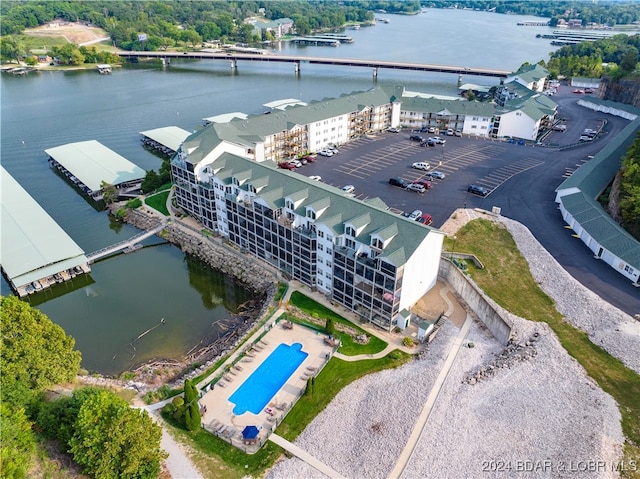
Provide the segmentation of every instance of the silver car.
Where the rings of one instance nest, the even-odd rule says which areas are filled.
[[[426,191],[423,185],[412,183],[406,187],[406,190],[419,193],[423,193]]]

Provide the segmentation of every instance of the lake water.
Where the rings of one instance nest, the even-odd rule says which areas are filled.
[[[136,228],[112,222],[105,212],[98,211],[48,165],[45,149],[76,141],[97,140],[146,170],[159,168],[161,159],[140,146],[139,131],[173,125],[192,131],[201,127],[202,118],[234,111],[257,113],[264,110],[263,104],[280,98],[296,98],[307,102],[382,85],[406,85],[406,89],[456,95],[457,76],[444,74],[380,70],[376,82],[368,69],[303,64],[301,74],[296,77],[290,64],[241,63],[235,72],[224,62],[177,62],[165,68],[157,65],[131,65],[115,69],[112,75],[99,75],[96,71],[42,72],[21,77],[4,74],[0,77],[1,109],[1,164],[87,253],[136,235]],[[220,334],[220,322],[250,295],[207,267],[186,257],[180,250],[155,238],[145,243],[154,246],[94,263],[91,276],[32,298],[34,304],[76,339],[76,347],[83,353],[83,368],[108,374],[117,374],[133,365],[154,358],[178,358],[201,342],[206,342]],[[347,32],[356,41],[336,47],[300,47],[284,43],[274,48],[285,54],[387,60],[515,70],[523,63],[546,60],[553,49],[548,40],[537,39],[534,35],[551,31],[546,27],[517,27],[519,21],[538,20],[534,17],[500,15],[474,11],[432,9],[415,16],[384,15],[390,22]],[[498,80],[471,76],[463,82],[493,85]],[[11,294],[7,283],[2,279],[2,295]],[[135,338],[152,328],[142,339]]]

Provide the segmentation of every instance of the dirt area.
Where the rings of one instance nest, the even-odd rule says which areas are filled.
[[[107,32],[97,27],[92,27],[79,23],[55,22],[50,23],[33,29],[26,29],[24,32],[25,35],[33,36],[54,37],[64,37],[68,42],[80,45],[86,45],[99,42],[109,38]]]

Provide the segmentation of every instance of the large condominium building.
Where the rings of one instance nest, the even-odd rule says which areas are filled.
[[[217,156],[193,160],[189,154],[178,154],[172,163],[178,204],[212,231],[216,231],[246,252],[252,254],[276,267],[285,275],[320,291],[366,320],[388,330],[398,326],[403,330],[408,324],[410,307],[436,283],[443,237],[441,232],[388,211],[385,204],[379,199],[364,201],[353,198],[336,188],[279,168],[271,161],[259,162],[222,150]],[[185,141],[185,149],[195,148],[205,134]]]
[[[379,88],[309,103],[290,102],[292,106],[267,114],[248,116],[234,114],[226,121],[215,121],[186,139],[172,162],[172,172],[176,186],[176,200],[179,206],[210,230],[218,233],[244,250],[272,264],[286,275],[322,292],[367,320],[389,330],[397,326],[403,329],[408,325],[410,307],[436,283],[443,237],[441,232],[392,213],[380,199],[358,200],[335,188],[277,168],[275,163],[335,144],[339,145],[359,136],[397,126],[437,126],[461,130],[465,133],[488,137],[495,112],[493,105],[452,99],[437,99],[410,93],[399,87],[387,91]]]

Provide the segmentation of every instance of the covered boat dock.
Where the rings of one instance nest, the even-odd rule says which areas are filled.
[[[90,269],[84,252],[4,168],[0,168],[0,182],[2,191],[1,202],[1,237],[2,245],[0,261],[3,273],[17,294],[21,297],[38,292],[55,284],[67,281],[80,274],[89,273]]]
[[[83,192],[96,201],[103,200],[102,181],[115,187],[119,195],[138,191],[145,176],[145,171],[120,155],[111,150],[95,140],[72,143],[44,150],[49,156],[49,162],[70,180]]]
[[[192,133],[176,126],[170,126],[141,132],[140,133],[142,136],[141,140],[143,144],[168,156],[173,156],[184,141],[184,140]]]

